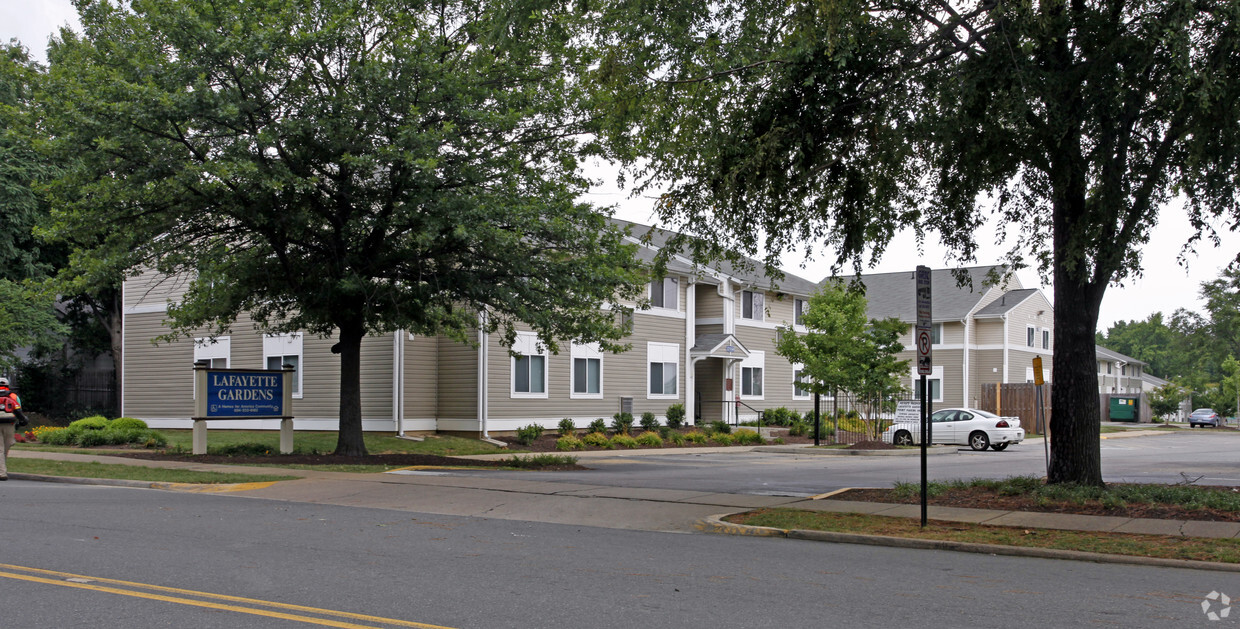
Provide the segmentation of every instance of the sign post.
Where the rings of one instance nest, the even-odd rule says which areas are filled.
[[[280,419],[280,451],[284,454],[293,453],[292,383],[293,369],[290,365],[278,370],[216,369],[200,364],[194,367],[196,397],[192,440],[193,454],[207,454],[207,420]]]
[[[1043,435],[1045,457],[1047,477],[1049,478],[1049,431],[1044,417],[1043,406],[1043,384],[1044,384],[1042,360],[1040,356],[1035,356],[1032,361],[1034,374],[1034,380],[1036,393],[1035,402],[1035,426]]]
[[[928,407],[927,376],[932,373],[931,340],[931,273],[929,267],[919,265],[916,269],[916,292],[915,297],[917,318],[914,337],[917,348],[917,369],[919,374],[921,441],[921,494],[920,498],[921,512],[921,527],[926,527],[928,519],[928,500],[927,495],[928,479],[927,464],[929,443],[932,438]]]

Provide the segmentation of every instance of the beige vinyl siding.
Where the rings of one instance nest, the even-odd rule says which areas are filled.
[[[1051,331],[1053,351],[1053,312],[1048,301],[1039,293],[1031,296],[1008,313],[1008,337],[1010,345],[1014,348],[1019,348],[1025,351],[1035,351],[1039,353],[1045,353],[1050,350],[1041,350],[1041,330],[1045,328]],[[1027,328],[1031,325],[1036,328],[1034,348],[1029,348],[1027,344]]]
[[[575,399],[571,397],[571,346],[568,342],[561,343],[559,355],[548,355],[547,398],[512,398],[512,361],[507,348],[499,345],[497,339],[492,337],[489,348],[488,379],[489,400],[488,411],[488,429],[499,432],[512,430],[531,423],[552,427],[563,418],[573,418],[581,427],[593,419],[601,417],[610,421],[613,414],[620,410],[620,397],[632,397],[635,418],[648,411],[662,417],[670,404],[683,403],[685,382],[685,320],[636,312],[633,334],[624,340],[632,346],[629,351],[618,354],[604,353],[602,359],[602,399]],[[648,399],[647,342],[674,343],[679,345],[677,399]]]
[[[169,302],[177,302],[189,287],[189,277],[184,275],[170,277],[159,273],[152,269],[143,269],[137,276],[126,279],[123,286],[123,304],[126,309],[160,307]]]
[[[974,325],[975,343],[982,346],[999,346],[1003,344],[1004,338],[1004,325],[1002,320],[997,320],[983,319],[981,320],[976,320]]]
[[[792,364],[785,358],[776,353],[775,342],[776,330],[738,326],[736,336],[745,348],[751,351],[764,351],[763,382],[763,400],[742,400],[746,404],[760,410],[779,407],[787,407],[803,411],[812,409],[812,400],[794,400],[793,373]],[[733,395],[740,393],[740,368],[735,366],[730,377],[735,379]],[[705,392],[704,383],[699,381],[698,387]],[[721,391],[721,387],[712,384],[711,389]],[[723,363],[719,360],[710,359],[704,362]],[[747,415],[746,411],[742,409],[741,416]]]
[[[404,345],[404,396],[403,413],[407,420],[435,419],[438,415],[439,343],[437,338],[419,335],[410,340],[408,333],[402,333],[402,341]]]
[[[1007,292],[1013,290],[1019,290],[1024,288],[1018,276],[1014,274],[1008,278],[1006,282],[998,286],[994,286],[975,284],[973,287],[974,292],[981,291],[981,297],[974,308],[979,310],[989,304],[999,299]],[[959,289],[968,291],[967,286]]]
[[[941,322],[941,345],[952,345],[959,346],[963,344],[965,340],[965,328],[964,324],[958,321]]]
[[[695,289],[695,316],[699,319],[722,319],[724,315],[724,298],[719,295],[717,285],[705,284],[696,284]]]
[[[766,295],[766,321],[782,325],[792,325],[794,317],[794,299],[806,299],[808,302],[808,297],[801,297],[780,293],[768,293]]]
[[[158,346],[152,344],[151,339],[167,331],[162,322],[165,315],[161,313],[127,314],[124,319],[124,354],[125,368],[123,372],[123,415],[140,418],[189,419],[193,413],[193,360],[194,354],[192,342],[164,343]]]
[[[998,349],[991,350],[975,350],[972,355],[970,368],[972,372],[972,378],[969,389],[970,393],[970,399],[967,404],[974,407],[980,398],[982,387],[987,386],[1001,382],[1003,375],[1003,351]]]
[[[471,420],[475,430],[480,429],[477,425],[478,412],[477,405],[477,381],[478,349],[467,344],[441,337],[436,339],[438,346],[438,378],[439,400],[438,417],[442,420]],[[494,354],[500,353],[493,350],[492,361],[499,359]]]

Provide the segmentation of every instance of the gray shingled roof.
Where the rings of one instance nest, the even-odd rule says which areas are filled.
[[[1096,356],[1103,359],[1113,361],[1121,361],[1130,364],[1147,365],[1147,363],[1138,359],[1118,353],[1098,345],[1095,348]]]
[[[760,288],[767,288],[794,295],[808,296],[817,291],[818,284],[785,271],[783,278],[773,283],[763,272],[764,265],[759,261],[742,256],[752,268],[742,269],[724,259],[701,265],[697,268],[675,259],[669,261],[668,268],[677,272],[709,279],[706,270],[722,274],[740,283]],[[658,248],[663,248],[676,232],[619,219],[611,218],[612,223],[622,228],[628,228],[631,235],[639,239],[648,236],[651,245]],[[653,258],[653,252],[643,247],[641,256],[646,262]]]
[[[996,317],[1006,313],[1020,304],[1033,295],[1039,292],[1038,289],[1018,289],[1009,291],[996,300],[987,305],[975,313],[975,316],[980,318],[991,317]]]
[[[1003,266],[987,266],[969,267],[964,269],[972,284],[959,287],[951,269],[935,269],[931,271],[931,313],[933,321],[961,320],[974,308],[989,287],[984,284],[990,271],[1002,272]],[[902,321],[911,322],[916,320],[915,285],[915,272],[911,270],[902,272],[862,275],[859,280],[865,285],[868,304],[867,316],[874,319],[894,317]],[[850,281],[852,276],[843,276],[844,281]],[[824,283],[833,278],[825,278]]]

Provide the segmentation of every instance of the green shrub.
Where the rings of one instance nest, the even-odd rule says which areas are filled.
[[[648,411],[642,413],[640,424],[645,431],[654,431],[658,429],[659,423],[654,413]]]
[[[759,432],[747,429],[740,429],[731,435],[734,442],[739,445],[761,445],[765,443]]]
[[[543,454],[528,456],[516,456],[500,460],[506,467],[523,468],[535,468],[566,466],[576,465],[578,461],[577,457],[564,455]]]
[[[732,426],[722,420],[715,420],[711,422],[709,432],[713,433],[730,434],[732,430]]]
[[[615,447],[604,432],[595,431],[587,434],[581,440],[587,445],[599,447],[606,449],[611,449]]]
[[[612,438],[611,442],[616,446],[632,449],[638,447],[638,441],[632,437],[626,434],[617,434]]]
[[[696,444],[704,444],[709,442],[709,436],[701,432],[695,430],[684,434],[684,437],[689,441]]]
[[[67,428],[62,430],[58,430],[40,434],[39,439],[41,443],[57,446],[67,446],[74,445],[77,437],[84,430],[71,430]]]
[[[783,407],[776,407],[778,408],[766,409],[763,414],[763,424],[771,426],[789,426],[800,420],[800,415],[794,410]]]
[[[556,442],[556,449],[560,451],[584,450],[586,446],[585,441],[570,434],[558,438]]]
[[[80,419],[72,422],[68,425],[70,430],[105,430],[108,426],[108,421],[105,417],[97,415]]]
[[[685,409],[683,404],[677,403],[669,406],[666,412],[666,418],[667,426],[673,429],[678,429],[683,425],[686,416]]]
[[[543,434],[544,430],[542,426],[535,424],[531,424],[516,430],[516,440],[520,443],[527,446],[531,445]]]
[[[733,445],[734,440],[732,435],[728,433],[721,433],[717,432],[710,435],[710,440],[714,443],[721,446],[728,446]]]
[[[110,436],[105,433],[105,431],[90,429],[79,432],[74,444],[83,447],[93,447],[107,445],[113,445],[110,441]]]
[[[612,431],[618,435],[628,435],[632,428],[633,422],[633,418],[632,413],[622,412],[614,414],[611,426]]]
[[[664,442],[660,435],[652,431],[646,431],[636,437],[636,442],[642,446],[651,447],[662,447]]]
[[[678,447],[681,447],[685,445],[687,441],[686,437],[684,434],[677,432],[670,432],[667,439],[669,441],[674,445]]]
[[[142,420],[129,417],[120,417],[110,421],[107,426],[108,430],[148,429],[148,425]]]
[[[570,418],[565,418],[559,421],[557,430],[560,436],[575,436],[575,422]]]
[[[801,436],[807,434],[811,429],[809,425],[802,421],[796,421],[789,425],[789,436]]]
[[[142,445],[147,448],[163,448],[167,446],[167,439],[162,433],[152,430],[146,430]]]
[[[607,427],[606,422],[603,418],[599,418],[592,421],[589,425],[587,431],[589,433],[607,433]]]

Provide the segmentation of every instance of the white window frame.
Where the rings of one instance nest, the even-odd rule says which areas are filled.
[[[741,319],[760,322],[765,321],[765,294],[759,291],[743,290],[741,297]],[[750,316],[746,316],[745,313],[747,306],[749,310]]]
[[[807,389],[798,389],[796,382],[800,379],[800,374],[804,374],[804,365],[800,363],[793,363],[793,399],[798,400],[807,400],[812,398],[812,393]]]
[[[1030,325],[1026,325],[1026,346],[1031,348],[1036,347],[1036,341],[1037,327]]]
[[[941,323],[932,323],[930,331],[931,335],[932,346],[938,346],[943,344],[943,324]]]
[[[209,361],[208,367],[215,368],[230,368],[231,336],[220,336],[215,338],[207,337],[200,337],[194,338],[194,364],[204,360]],[[194,381],[194,399],[196,399],[196,377]],[[219,360],[223,360],[223,366],[215,363]]]
[[[650,284],[650,295],[652,307],[678,311],[679,309],[679,278],[675,277],[666,277],[657,280],[653,280]]]
[[[517,332],[517,336],[512,346],[513,352],[527,358],[542,357],[542,391],[517,391],[516,387],[517,381],[518,359],[515,355],[510,357],[510,397],[514,399],[544,399],[548,398],[549,383],[548,378],[548,353],[545,347],[540,347],[537,334],[530,332]],[[530,380],[532,389],[533,361],[531,359]]]
[[[1042,349],[1046,350],[1050,350],[1051,340],[1050,328],[1041,328],[1041,345]]]
[[[942,365],[935,365],[932,369],[932,373],[927,376],[927,386],[933,395],[934,389],[932,384],[933,380],[938,382],[938,389],[937,396],[932,395],[931,402],[943,402],[943,389],[944,369]],[[920,376],[914,367],[910,374],[911,389],[914,395],[914,399],[919,400],[919,392]]]
[[[293,376],[293,387],[292,398],[301,400],[304,396],[303,380],[304,362],[303,339],[302,333],[287,333],[289,334],[263,335],[263,359],[262,368],[267,370],[270,357],[280,357],[283,364],[283,359],[290,356],[297,356],[297,361]]]
[[[602,399],[604,395],[604,365],[603,354],[598,343],[582,345],[574,343],[571,347],[570,352],[571,358],[569,390],[571,399]],[[587,389],[588,387],[588,362],[592,360],[598,360],[598,393],[578,392],[576,388],[578,367],[578,360],[584,360],[587,364]]]
[[[742,400],[764,400],[765,386],[765,352],[755,350],[750,352],[749,356],[742,360],[739,365],[740,386],[738,391]],[[758,384],[758,393],[745,393],[745,385],[753,381],[746,378],[746,370],[750,371],[750,377],[752,378],[753,370],[757,370]]]
[[[647,399],[679,399],[679,385],[680,345],[669,343],[647,342],[646,377]],[[672,365],[675,371],[675,391],[670,393],[666,392],[666,387],[662,387],[662,391],[657,393],[652,390],[651,379],[654,364],[660,364],[661,377],[661,384],[666,384],[667,380],[666,373],[667,365]]]

